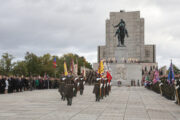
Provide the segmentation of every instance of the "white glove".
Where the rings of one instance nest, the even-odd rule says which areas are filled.
[[[180,88],[179,87],[179,86],[180,85],[176,86],[176,89]]]
[[[101,83],[100,87],[102,88],[103,84]]]
[[[159,86],[162,86],[163,84],[164,83],[160,83]]]
[[[62,78],[63,82],[66,78]]]
[[[85,85],[85,81],[84,80],[83,85]]]
[[[79,82],[78,81],[77,86],[79,86]]]

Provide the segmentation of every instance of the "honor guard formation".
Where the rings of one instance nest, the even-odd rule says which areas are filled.
[[[85,78],[82,76],[77,76],[75,77],[70,74],[66,75],[68,76],[63,76],[60,78],[59,85],[59,92],[61,96],[61,100],[65,101],[66,99],[67,101],[67,105],[72,105],[72,101],[73,97],[76,97],[77,95],[78,90],[80,93],[80,95],[83,95],[84,88],[85,82]]]
[[[100,99],[102,99],[107,96],[109,96],[109,94],[111,90],[111,81],[106,78],[103,78],[97,77],[96,81],[94,85],[93,93],[95,94],[96,100],[97,101],[98,101],[99,103]]]
[[[142,83],[148,89],[160,94],[166,98],[170,100],[175,100],[176,103],[180,105],[180,88],[179,90],[180,84],[180,74],[175,73],[174,68],[172,62],[172,60],[170,66],[168,70],[168,76],[165,72],[165,75],[164,75],[162,70],[158,70],[157,68],[153,68],[149,70],[151,71],[143,70],[143,74]]]
[[[82,75],[78,76],[77,74],[73,74],[72,72],[68,72],[67,69],[66,63],[64,63],[64,75],[60,75],[63,76],[60,78],[59,85],[59,90],[58,90],[61,96],[61,100],[63,101],[67,100],[67,105],[71,106],[72,105],[72,101],[73,97],[76,97],[78,92],[81,94],[79,95],[83,95],[84,87],[85,84],[88,83],[94,83],[94,87],[93,92],[95,95],[95,101],[99,101],[105,97],[108,96],[111,90],[111,81],[112,77],[110,73],[107,69],[103,69],[105,68],[104,65],[105,62],[102,59],[101,63],[100,61],[99,70],[94,74],[94,72],[89,72],[89,73],[86,78],[86,71],[83,72]],[[96,75],[94,76],[96,77],[92,76],[92,75]],[[91,80],[94,79],[96,80]]]

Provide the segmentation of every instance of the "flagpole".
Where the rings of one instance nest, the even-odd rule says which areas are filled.
[[[55,69],[55,79],[56,77],[56,67]]]

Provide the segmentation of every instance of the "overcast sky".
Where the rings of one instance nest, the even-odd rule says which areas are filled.
[[[180,2],[179,0],[0,0],[0,55],[5,52],[12,54],[16,59],[22,59],[27,51],[32,52],[38,55],[42,55],[46,53],[51,53],[52,55],[56,55],[60,56],[66,53],[73,52],[86,57],[86,59],[92,63],[97,61],[97,45],[105,45],[105,21],[109,16],[109,12],[116,12],[122,9],[126,11],[141,11],[141,17],[145,18],[145,44],[156,44],[157,61],[160,67],[161,66],[165,65],[169,66],[171,57],[174,63],[180,67],[180,6],[179,8]]]

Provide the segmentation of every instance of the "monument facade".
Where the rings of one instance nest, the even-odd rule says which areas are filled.
[[[98,62],[103,59],[103,60],[110,61],[110,66],[112,70],[113,77],[113,81],[115,82],[119,80],[123,82],[122,83],[126,85],[130,84],[130,81],[134,79],[140,81],[142,78],[142,69],[147,66],[148,67],[150,66],[157,67],[156,58],[156,54],[155,45],[145,45],[144,38],[144,18],[140,18],[140,11],[135,11],[129,12],[122,11],[118,12],[110,12],[110,18],[106,20],[106,41],[104,46],[98,46]],[[124,33],[125,36],[121,35],[120,31],[124,31],[119,27],[123,27],[121,26],[125,26]],[[94,69],[97,69],[97,64],[94,64]]]

